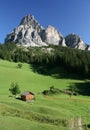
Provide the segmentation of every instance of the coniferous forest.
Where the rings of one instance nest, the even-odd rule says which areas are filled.
[[[55,46],[50,45],[52,46],[42,47],[31,47],[27,48],[20,46],[18,46],[14,43],[9,43],[5,44],[0,44],[0,58],[5,60],[17,62],[27,63],[32,64],[33,67],[37,66],[38,70],[36,71],[40,72],[47,73],[47,70],[51,68],[53,68],[57,66],[59,67],[63,67],[65,69],[69,72],[71,73],[75,73],[81,75],[86,78],[90,78],[90,51],[81,50],[68,48],[69,47]]]

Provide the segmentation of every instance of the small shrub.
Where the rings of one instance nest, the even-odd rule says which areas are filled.
[[[54,87],[55,86],[51,86],[49,90],[44,90],[42,93],[45,95],[49,95],[60,94],[61,93],[61,89],[60,91],[59,89]]]
[[[20,63],[16,66],[20,69],[21,69],[23,65]]]
[[[42,93],[45,95],[49,95],[50,94],[49,90],[44,90]]]
[[[11,83],[11,88],[9,88],[9,90],[12,94],[16,96],[16,95],[20,93],[20,91],[18,83],[17,82],[13,83],[15,82]]]

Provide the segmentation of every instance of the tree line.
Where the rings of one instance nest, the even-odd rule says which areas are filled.
[[[80,50],[76,49],[72,49],[68,47],[56,46],[51,45],[47,47],[31,47],[25,48],[21,46],[18,46],[14,43],[8,43],[6,44],[0,44],[0,59],[9,60],[9,61],[18,62],[24,62],[36,65],[49,66],[47,67],[56,66],[62,66],[66,69],[71,73],[77,73],[82,75],[83,74],[84,76],[89,78],[90,76],[90,51]]]

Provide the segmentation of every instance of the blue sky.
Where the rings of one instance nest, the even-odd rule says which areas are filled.
[[[57,30],[61,32],[63,36],[65,36],[71,33],[75,33],[79,35],[87,44],[90,44],[90,0],[0,0],[0,43],[3,43],[5,38],[8,33],[12,32],[14,28],[18,26],[21,20],[25,15],[30,14],[34,15],[35,19],[44,27],[46,28],[49,25],[55,26],[57,29]]]

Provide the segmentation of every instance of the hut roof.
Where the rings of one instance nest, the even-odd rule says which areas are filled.
[[[22,93],[21,96],[25,96],[29,94],[35,95],[31,92],[27,91],[26,91]]]

